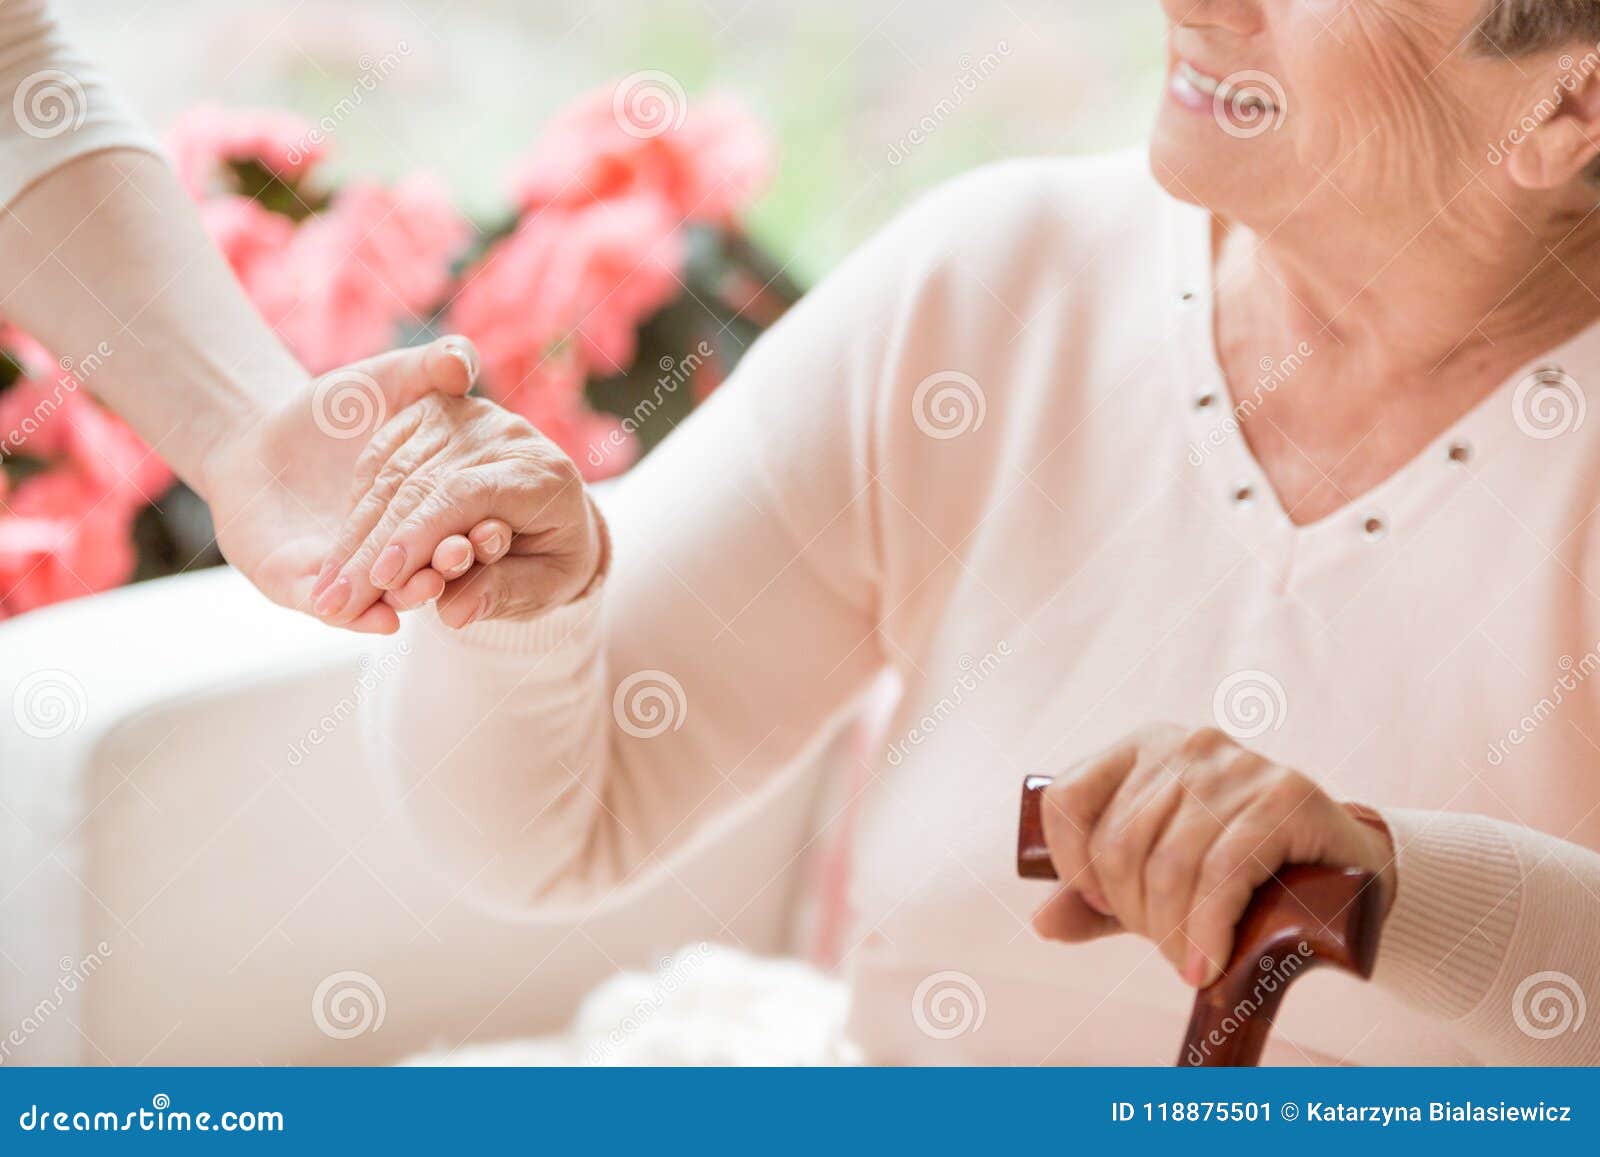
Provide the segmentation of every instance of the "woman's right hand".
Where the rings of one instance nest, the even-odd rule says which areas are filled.
[[[357,464],[353,504],[313,595],[317,616],[337,626],[353,620],[387,593],[406,590],[413,577],[433,569],[447,580],[438,599],[439,617],[452,628],[487,619],[526,618],[572,601],[587,590],[604,564],[603,523],[572,461],[528,422],[486,399],[437,394],[423,398],[394,416],[376,433]]]

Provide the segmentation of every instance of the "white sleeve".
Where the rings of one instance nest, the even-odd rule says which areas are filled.
[[[114,147],[157,152],[156,142],[124,112],[98,72],[67,42],[46,0],[3,0],[0,4],[0,182],[0,206],[7,205],[35,181],[76,157]]]

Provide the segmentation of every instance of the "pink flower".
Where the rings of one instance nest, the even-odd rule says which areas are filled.
[[[253,296],[267,265],[281,257],[295,235],[295,224],[283,215],[269,211],[250,198],[233,195],[222,195],[202,201],[198,207],[200,217],[213,242],[226,258],[242,286]]]
[[[72,404],[76,385],[48,387],[35,378],[22,378],[0,396],[0,450],[7,456],[20,453],[39,459],[53,458],[63,453],[70,427],[61,412]]]
[[[771,147],[760,125],[737,103],[726,97],[709,97],[684,111],[667,96],[662,125],[630,125],[625,86],[598,90],[572,103],[555,116],[530,155],[519,165],[512,178],[513,197],[525,213],[550,205],[574,206],[621,198],[652,197],[661,199],[675,215],[675,222],[702,221],[725,224],[748,204],[771,178]]]
[[[31,377],[44,377],[57,372],[59,368],[55,358],[41,344],[28,334],[7,322],[0,321],[0,350],[8,354],[22,369],[25,375]]]
[[[579,468],[586,481],[596,481],[621,474],[637,460],[639,449],[637,437],[615,416],[596,412],[584,406],[573,406],[565,412],[525,415],[546,436],[565,452]]]
[[[175,474],[126,423],[98,405],[78,394],[79,403],[69,410],[70,430],[67,440],[68,457],[82,472],[87,480],[105,492],[110,500],[124,505],[135,511],[160,498],[175,482]]]
[[[34,476],[17,486],[7,503],[12,516],[0,519],[0,603],[9,615],[115,587],[131,578],[137,563],[130,530],[136,509],[107,495],[91,478],[73,469],[60,469]]]
[[[0,395],[0,617],[118,586],[132,576],[136,563],[131,526],[137,513],[172,486],[173,473],[128,426],[97,403],[78,380],[60,373],[47,352],[20,332],[8,328],[4,345],[29,373]],[[46,470],[14,485],[5,477],[4,458],[19,453],[48,464]]]
[[[64,459],[76,466],[84,478],[120,505],[137,509],[160,497],[174,482],[170,469],[128,425],[95,402],[73,378],[63,375],[50,385],[38,379],[22,379],[0,397],[0,449],[8,455],[20,452],[37,459]]]
[[[352,185],[339,192],[328,209],[302,223],[281,253],[267,258],[257,267],[251,288],[253,300],[300,359],[316,373],[380,352],[395,343],[397,325],[420,317],[438,305],[450,286],[452,261],[465,245],[471,231],[440,184],[425,176],[413,176],[391,189],[370,185]]]
[[[512,235],[494,246],[484,260],[468,272],[450,312],[451,327],[476,341],[483,358],[487,382],[499,397],[521,412],[560,412],[589,376],[609,376],[625,370],[636,356],[639,327],[680,292],[678,276],[686,256],[684,242],[669,213],[654,199],[639,197],[576,208],[552,207],[526,217]]]
[[[226,109],[213,105],[200,105],[185,112],[172,127],[165,142],[179,179],[196,199],[214,191],[229,162],[256,161],[287,184],[293,185],[325,157],[325,149],[310,123],[291,113],[272,109]]]
[[[714,95],[703,99],[692,108],[679,135],[679,143],[687,159],[688,172],[685,216],[727,225],[766,189],[774,173],[773,147],[763,127],[742,104],[726,96]]]

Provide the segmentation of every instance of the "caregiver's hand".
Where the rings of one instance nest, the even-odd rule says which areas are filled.
[[[526,618],[573,600],[590,586],[601,567],[605,548],[602,524],[573,461],[528,422],[485,399],[433,395],[420,400],[393,418],[376,433],[357,466],[355,503],[328,559],[335,568],[318,585],[315,610],[324,620],[342,625],[358,618],[385,592],[410,591],[420,575],[449,578],[437,605],[442,621],[453,628],[490,618]]]
[[[1286,863],[1323,864],[1361,868],[1378,874],[1385,912],[1394,894],[1393,851],[1387,832],[1358,818],[1306,776],[1247,751],[1222,732],[1155,725],[1139,731],[1055,780],[1043,795],[1042,819],[1052,861],[1065,887],[1034,916],[1034,929],[1043,937],[1078,943],[1125,930],[1151,938],[1191,985],[1203,986],[1215,979],[1230,956],[1234,929],[1255,889]]]
[[[229,561],[276,603],[310,613],[319,570],[337,541],[336,534],[350,507],[352,481],[358,461],[382,420],[436,391],[459,396],[470,388],[477,356],[467,340],[449,336],[423,347],[398,350],[339,369],[305,386],[268,413],[241,419],[236,435],[218,442],[206,459],[198,482],[214,516],[218,544]],[[394,606],[370,601],[341,624],[362,632],[389,633],[399,626]],[[444,584],[434,575],[434,595]],[[392,604],[405,605],[398,591]]]

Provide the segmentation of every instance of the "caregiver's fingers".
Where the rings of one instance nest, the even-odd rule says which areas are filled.
[[[376,556],[377,543],[388,536],[391,528],[429,497],[430,492],[422,479],[403,482],[398,489],[381,497],[377,493],[355,511],[346,525],[346,533],[331,555],[314,593],[313,611],[317,616],[334,625],[347,625],[352,617],[380,599],[386,590],[399,589],[411,578],[417,568],[409,568],[402,577],[395,566],[388,582],[377,581],[391,560],[380,561]],[[368,523],[372,526],[352,547],[348,540],[359,527]]]
[[[380,602],[372,605],[345,625],[346,629],[359,633],[386,635],[394,634],[399,629],[399,619],[395,609]]]
[[[425,346],[397,349],[351,364],[326,376],[329,381],[356,381],[355,375],[364,375],[377,385],[390,414],[396,413],[431,393],[438,392],[457,396],[466,394],[476,380],[480,363],[478,352],[470,340],[460,335],[450,335],[438,339]]]
[[[386,592],[383,599],[397,610],[404,611],[414,610],[438,599],[445,589],[447,578],[439,572],[431,568],[426,568],[414,574],[399,590]]]

